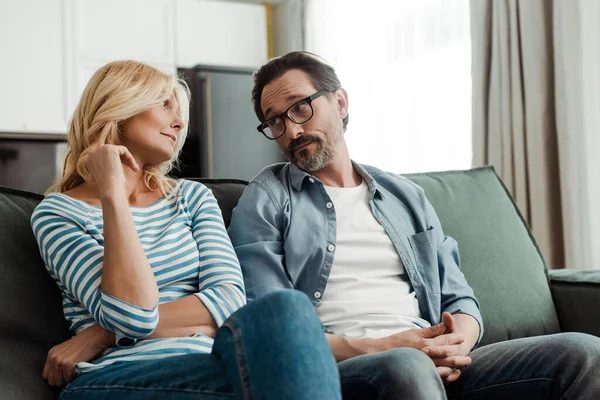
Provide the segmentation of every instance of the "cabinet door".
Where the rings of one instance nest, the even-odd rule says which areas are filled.
[[[117,60],[134,60],[146,63],[166,73],[175,73],[174,36],[175,3],[170,0],[65,0],[69,27],[67,37],[67,73],[70,78],[68,92],[68,110],[73,111],[86,84],[94,72],[106,63]]]
[[[85,61],[97,61],[104,62],[122,59],[132,59],[157,65],[174,65],[174,40],[173,36],[174,14],[174,3],[169,0],[88,0],[84,1],[68,0],[68,4],[72,29],[72,46],[75,58]]]
[[[208,65],[236,67],[258,67],[268,59],[266,10],[264,5],[208,0],[177,0],[176,49],[176,59],[178,67],[185,67],[189,68],[199,64]]]
[[[8,132],[65,133],[68,119],[64,97],[65,85],[63,47],[63,9],[61,0],[19,0],[19,1],[0,1],[0,49],[2,56],[2,72],[0,76],[0,86],[2,93],[0,97],[0,131]]]

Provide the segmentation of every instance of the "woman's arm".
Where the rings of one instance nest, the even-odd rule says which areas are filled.
[[[105,350],[109,347],[114,346],[115,334],[95,324],[88,327],[72,338],[62,343],[51,348],[48,354],[43,370],[43,378],[48,380],[49,385],[61,387],[70,382],[76,377],[75,365],[79,362],[86,362],[95,359]]]
[[[237,257],[227,234],[219,207],[211,191],[201,184],[184,181],[183,191],[191,221],[192,234],[197,244],[199,252],[199,288],[197,293],[166,303],[160,304],[158,310],[160,317],[157,328],[147,339],[188,336],[199,333],[214,337],[218,328],[230,314],[245,304],[246,300],[242,274]]]
[[[192,234],[198,246],[199,254],[199,285],[198,292],[194,295],[201,301],[203,306],[196,305],[193,312],[198,322],[205,321],[205,308],[209,312],[216,326],[220,327],[231,314],[247,303],[243,278],[239,262],[226,230],[218,203],[210,190],[203,185],[193,182],[185,182],[184,194],[186,198],[192,225]]]
[[[153,332],[158,322],[158,289],[153,275],[138,238],[123,190],[124,186],[123,169],[117,150],[107,148],[112,146],[100,146],[104,151],[89,157],[101,165],[90,163],[92,169],[101,190],[103,203],[106,207],[104,218],[105,238],[104,246],[100,244],[96,236],[101,233],[87,233],[86,228],[89,210],[65,196],[55,196],[45,199],[36,209],[32,217],[32,228],[48,271],[57,282],[64,296],[82,305],[102,327],[116,333],[119,338],[123,336],[134,339],[145,338]],[[106,157],[110,161],[99,162],[96,158]],[[115,176],[114,169],[120,170],[121,178]],[[105,175],[99,174],[98,169],[104,171]],[[121,195],[123,201],[116,201]]]
[[[104,145],[90,150],[85,161],[85,165],[98,188],[103,212],[104,232],[104,256],[101,289],[105,293],[139,308],[152,309],[158,304],[159,296],[158,289],[155,278],[140,242],[129,206],[125,183],[123,168],[130,168],[135,171],[139,169],[135,161],[125,146]]]
[[[183,298],[159,305],[159,311],[160,317],[159,322],[154,332],[145,339],[150,339],[191,336],[195,334],[200,333],[214,338],[217,330],[217,326],[212,316],[204,304],[194,295],[190,295]]]

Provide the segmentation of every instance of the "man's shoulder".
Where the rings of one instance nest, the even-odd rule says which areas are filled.
[[[281,162],[283,163],[277,163],[264,167],[250,182],[250,184],[271,185],[279,182],[280,184],[283,180],[283,175],[285,175],[285,171],[289,168],[289,163]]]
[[[364,164],[360,164],[363,169],[380,185],[388,190],[395,189],[399,189],[407,194],[411,194],[420,197],[424,195],[424,191],[420,186],[401,174],[387,172],[376,167]]]
[[[288,196],[288,187],[289,163],[276,163],[266,167],[249,182],[248,186],[244,192],[242,199],[246,201],[250,200],[255,201],[261,197],[268,197],[275,203],[281,205]]]

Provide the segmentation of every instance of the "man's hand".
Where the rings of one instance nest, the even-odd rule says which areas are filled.
[[[455,381],[459,378],[461,372],[459,368],[469,366],[472,360],[468,355],[471,348],[470,341],[465,340],[460,343],[447,343],[439,345],[428,345],[420,349],[432,358],[443,380],[445,385],[447,385]],[[445,311],[442,316],[442,323],[445,327],[444,336],[452,334],[460,334],[455,317]]]
[[[441,346],[452,345],[460,345],[465,340],[462,334],[458,331],[452,332],[447,331],[447,327],[442,321],[440,324],[425,328],[408,330],[380,339],[380,343],[376,346],[378,351],[384,351],[395,348],[404,347],[411,347],[421,350],[425,348],[437,348]]]
[[[76,378],[75,363],[90,361],[98,357],[104,350],[113,345],[115,339],[113,333],[104,329],[96,324],[86,329],[70,339],[50,349],[43,371],[43,378],[48,380],[49,385],[62,387]]]
[[[464,335],[457,328],[453,316],[448,313],[444,313],[441,323],[428,328],[409,330],[388,337],[384,339],[385,344],[384,349],[396,347],[411,347],[419,349],[429,355],[432,359],[445,385],[457,380],[461,372],[458,368],[470,365],[471,361],[464,349],[466,348]]]
[[[385,337],[381,338],[366,338],[358,339],[330,334],[325,335],[335,357],[338,362],[361,355],[386,351],[394,348],[409,347],[415,348],[420,350],[426,347],[433,347],[451,344],[460,344],[465,340],[460,332],[445,334],[446,327],[443,323],[427,328],[412,329]]]

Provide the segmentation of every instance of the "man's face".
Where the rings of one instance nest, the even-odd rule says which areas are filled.
[[[341,89],[330,95],[321,96],[312,102],[314,113],[311,119],[302,124],[296,124],[286,117],[283,121],[286,125],[285,133],[279,138],[277,142],[288,160],[308,172],[316,172],[326,167],[335,157],[338,151],[338,144],[343,138],[343,131],[342,120],[346,114],[347,100],[344,93]],[[309,76],[301,70],[294,69],[287,72],[267,85],[263,90],[261,98],[261,108],[266,120],[284,112],[292,105],[302,99],[314,94],[318,91],[313,85]]]

